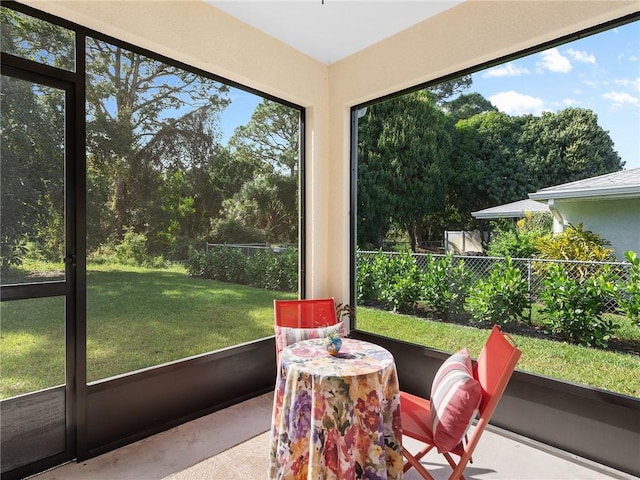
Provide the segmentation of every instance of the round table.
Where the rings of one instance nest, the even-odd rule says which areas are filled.
[[[269,479],[352,479],[365,478],[402,479],[402,436],[398,380],[393,356],[384,348],[368,342],[345,338],[338,357],[327,354],[323,339],[306,340],[289,346],[281,352],[274,401],[269,469]]]

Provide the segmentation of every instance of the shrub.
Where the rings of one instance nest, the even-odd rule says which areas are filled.
[[[570,225],[565,231],[550,238],[542,238],[538,240],[537,245],[542,258],[568,260],[591,261],[611,261],[615,260],[612,255],[613,249],[607,248],[610,242],[604,239],[600,235],[584,229],[582,223],[576,226]]]
[[[374,263],[378,259],[377,255],[372,263],[358,252],[357,255],[357,272],[356,276],[357,298],[359,303],[366,303],[376,301],[379,295],[378,280],[376,274],[376,269]]]
[[[387,270],[385,275],[386,279],[380,286],[380,300],[394,311],[405,311],[414,306],[421,299],[421,286],[423,282],[422,274],[416,263],[414,256],[409,252],[405,252],[388,257],[387,265]]]
[[[506,256],[505,262],[496,264],[493,268],[488,279],[481,279],[469,289],[465,307],[472,316],[474,321],[480,324],[500,324],[505,325],[511,322],[520,321],[524,319],[523,311],[529,307],[528,286],[519,269],[513,266],[511,258]]]
[[[625,252],[625,257],[631,265],[628,280],[617,282],[614,290],[619,312],[623,314],[637,325],[640,326],[640,258],[632,251]]]
[[[189,276],[198,277],[204,275],[205,265],[205,252],[196,250],[194,247],[190,247],[188,252],[186,264],[185,264],[187,272]]]
[[[603,318],[605,306],[604,298],[611,289],[611,275],[609,269],[604,269],[603,273],[580,280],[569,275],[563,266],[557,264],[549,266],[548,275],[544,282],[544,288],[540,296],[544,306],[541,312],[545,317],[544,322],[550,332],[559,334],[571,342],[582,345],[597,347],[606,347],[611,334],[617,327],[611,320]]]
[[[294,248],[288,248],[284,252],[276,253],[270,250],[259,251],[248,257],[246,263],[248,283],[253,286],[266,289],[293,292],[297,291],[298,283],[298,263],[297,250]]]
[[[212,243],[261,243],[265,242],[265,233],[253,227],[245,225],[241,222],[235,219],[222,218],[218,220],[213,224],[210,235]]]
[[[471,282],[471,277],[462,260],[460,260],[454,265],[454,258],[452,253],[450,253],[438,260],[434,260],[432,254],[428,255],[428,263],[423,279],[423,285],[422,300],[439,315],[445,318],[450,314],[455,314],[463,312],[466,295]]]
[[[358,301],[380,302],[393,311],[406,311],[420,300],[422,293],[423,276],[411,252],[406,252],[390,255],[380,252],[374,257],[373,261],[360,260],[358,264]]]
[[[297,251],[294,247],[278,253],[269,250],[259,251],[251,255],[245,255],[240,248],[219,246],[211,248],[205,253],[192,248],[189,251],[186,267],[189,275],[196,276],[222,281],[253,286],[266,289],[293,292],[297,291],[298,281],[298,266]]]
[[[488,255],[494,257],[531,258],[538,256],[539,251],[538,246],[539,239],[548,239],[552,228],[552,218],[550,214],[542,213],[532,214],[529,212],[515,224],[509,221],[496,222],[494,225],[494,231],[487,250]]]
[[[142,266],[147,258],[147,237],[143,234],[134,232],[130,230],[125,233],[120,244],[115,247],[116,260],[122,264],[131,265]]]

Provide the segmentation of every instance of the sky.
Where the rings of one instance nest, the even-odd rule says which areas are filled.
[[[599,125],[608,132],[614,143],[614,148],[625,163],[624,169],[640,168],[640,20],[631,23],[482,71],[472,75],[473,83],[470,91],[477,91],[494,104],[499,110],[511,115],[533,114],[538,116],[544,111],[556,112],[568,107],[591,109],[597,116]]]
[[[608,132],[614,143],[614,148],[625,163],[624,169],[640,168],[640,20],[625,25],[506,63],[474,74],[472,87],[464,93],[479,92],[500,110],[511,115],[533,114],[538,116],[544,111],[556,112],[568,107],[591,109],[598,116],[598,124]],[[232,88],[230,92],[232,103],[222,114],[223,144],[227,141],[237,125],[246,124],[261,97]]]

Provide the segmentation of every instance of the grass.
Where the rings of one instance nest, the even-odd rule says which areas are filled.
[[[623,353],[579,346],[557,341],[514,334],[513,336],[522,352],[522,356],[517,367],[518,369],[582,385],[586,385],[640,398],[640,383],[637,376],[640,371],[640,356],[636,353]],[[448,352],[454,352],[466,346],[473,357],[477,357],[480,352],[488,334],[487,330],[449,323],[433,321],[412,316],[392,313],[371,308],[359,307],[357,321],[358,329]]]
[[[99,265],[90,267],[87,277],[87,381],[93,381],[266,337],[273,335],[273,298],[295,298],[294,294],[270,291],[208,280],[188,277],[182,268],[163,270],[132,267]],[[0,351],[2,362],[2,375],[0,381],[0,399],[64,383],[65,340],[64,327],[64,298],[55,297],[1,303],[2,325]]]
[[[178,267],[165,270],[103,265],[91,265],[88,272],[87,311],[87,332],[88,380],[93,381],[273,335],[273,298],[294,298],[295,294],[277,292],[189,277]],[[63,297],[54,297],[0,303],[2,322],[0,349],[2,368],[0,380],[0,399],[64,383],[65,339]],[[550,340],[514,335],[523,353],[518,369],[633,396],[640,397],[638,378],[640,356],[576,346]],[[473,356],[477,356],[486,338],[486,330],[435,321],[368,308],[360,307],[358,311],[358,329],[451,352],[467,346]]]

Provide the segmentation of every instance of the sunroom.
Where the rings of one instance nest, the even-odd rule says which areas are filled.
[[[9,30],[3,22],[2,69],[3,94],[28,90],[39,98],[55,98],[58,103],[48,107],[57,125],[44,127],[25,109],[24,124],[34,123],[27,143],[14,149],[28,151],[47,135],[56,137],[58,148],[40,155],[59,160],[46,175],[54,179],[44,196],[58,194],[61,211],[47,211],[42,203],[25,211],[34,225],[43,225],[42,218],[58,218],[58,233],[41,233],[41,238],[54,238],[47,247],[61,249],[64,261],[52,275],[3,276],[2,286],[3,343],[14,328],[25,336],[10,348],[41,371],[56,367],[58,378],[44,387],[25,375],[2,395],[2,478],[22,478],[74,459],[84,460],[273,391],[276,373],[274,336],[257,318],[272,317],[273,292],[262,309],[242,309],[254,292],[235,293],[208,305],[210,316],[254,329],[251,338],[230,344],[214,343],[215,327],[193,322],[205,343],[186,356],[172,346],[184,327],[174,322],[169,330],[145,316],[156,300],[150,292],[160,291],[174,302],[165,308],[168,315],[183,316],[190,306],[180,304],[181,291],[172,289],[174,272],[151,277],[128,269],[144,288],[137,294],[121,289],[123,277],[106,267],[89,270],[88,263],[98,264],[101,253],[96,241],[107,227],[130,241],[118,254],[135,256],[136,232],[127,228],[150,223],[140,212],[147,202],[125,211],[124,180],[100,184],[98,170],[117,172],[132,149],[115,143],[116,130],[93,130],[126,100],[115,95],[103,103],[104,111],[92,107],[88,99],[114,86],[92,80],[123,65],[114,62],[93,70],[86,52],[105,57],[117,50],[134,52],[185,72],[180,81],[193,85],[190,75],[205,77],[220,104],[208,104],[211,115],[223,115],[224,98],[233,103],[233,94],[243,92],[294,111],[299,135],[294,165],[280,164],[275,170],[295,172],[296,208],[297,295],[302,298],[333,297],[337,303],[357,307],[348,318],[350,336],[383,346],[393,354],[403,390],[428,397],[429,380],[448,353],[431,347],[428,337],[411,343],[358,324],[356,268],[357,218],[357,125],[366,108],[386,98],[450,80],[589,35],[638,22],[640,9],[637,1],[503,1],[397,2],[393,7],[415,18],[366,44],[357,43],[341,58],[317,58],[303,52],[304,42],[290,44],[250,24],[252,2],[163,1],[40,1],[2,2],[3,16],[41,20],[23,39],[4,39]],[[578,384],[517,368],[491,422],[497,427],[632,475],[640,475],[640,399],[636,396]],[[300,30],[326,14],[356,29],[365,27],[352,15],[365,5],[390,21],[389,2],[317,1],[302,5],[274,2],[274,10],[292,8],[305,13]],[[127,173],[138,167],[149,181],[129,184],[127,192],[141,191],[158,181],[146,165],[171,163],[166,159],[188,156],[172,140],[188,133],[165,122],[165,135],[137,157],[142,162],[127,165]],[[131,353],[130,338],[152,337],[159,331],[163,336],[152,349],[174,351],[169,358],[159,353],[151,363],[124,365],[118,370],[99,370],[108,355],[124,358]],[[22,318],[26,314],[54,318],[60,342],[56,362],[45,354],[37,329]],[[182,196],[153,210],[158,218],[198,211],[197,197]],[[156,193],[169,200],[187,180],[167,166],[163,172],[169,180]],[[155,238],[169,242],[185,233],[169,221]],[[114,305],[127,302],[124,323],[109,324]],[[194,87],[191,98],[175,96],[174,115],[198,95]],[[36,55],[27,58],[13,49],[27,44]],[[25,175],[43,175],[41,165],[34,161]],[[192,115],[193,125],[204,125],[199,132],[207,133],[206,121]],[[4,204],[2,224],[15,220]],[[23,183],[15,189],[15,198],[33,186]],[[100,304],[94,290],[98,276],[102,279]],[[229,211],[237,207],[220,201],[217,207]],[[68,64],[61,66],[61,51],[69,53]],[[29,232],[17,232],[14,247]],[[3,188],[14,187],[3,172]],[[3,357],[3,384],[9,366]],[[3,144],[8,127],[3,118]],[[233,145],[240,156],[244,144]],[[135,327],[137,315],[146,322]]]

